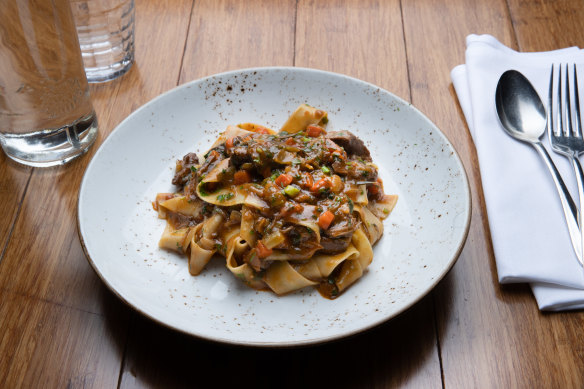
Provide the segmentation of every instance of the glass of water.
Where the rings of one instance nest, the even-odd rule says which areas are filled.
[[[94,142],[97,136],[97,121],[91,100],[70,5],[68,0],[1,0],[0,12],[0,143],[5,153],[11,158],[21,163],[34,166],[52,166],[66,163],[84,153]]]
[[[134,0],[70,0],[76,25],[82,55],[88,82],[92,83],[105,82],[116,78],[126,73],[132,65],[134,60],[134,21],[135,17]]]

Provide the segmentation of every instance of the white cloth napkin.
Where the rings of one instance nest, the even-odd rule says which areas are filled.
[[[495,104],[495,91],[498,80],[505,71],[513,69],[521,72],[530,80],[546,105],[552,63],[584,63],[584,51],[576,47],[548,52],[530,53],[519,53],[505,46],[490,35],[469,35],[466,41],[466,63],[455,67],[450,74],[477,151],[498,275],[500,283],[529,282],[540,309],[554,311],[584,308],[584,270],[580,265],[572,248],[560,201],[551,176],[540,157],[531,145],[515,140],[505,133],[498,119]],[[568,159],[550,151],[546,135],[542,140],[560,171],[577,204],[578,201],[574,174]]]

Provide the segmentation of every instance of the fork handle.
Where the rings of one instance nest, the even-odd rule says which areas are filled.
[[[582,241],[581,232],[578,224],[579,212],[560,174],[544,146],[539,142],[532,143],[532,144],[543,159],[551,174],[560,198],[571,240],[573,248],[580,263],[584,266],[582,251]],[[580,163],[579,162],[574,162],[574,166]],[[580,172],[582,168],[581,166],[580,166]]]
[[[578,215],[579,215],[578,223],[580,227],[581,242],[584,242],[584,188],[584,171],[580,162],[576,154],[570,157],[573,166],[577,181],[578,190],[579,198],[579,203],[580,207]]]

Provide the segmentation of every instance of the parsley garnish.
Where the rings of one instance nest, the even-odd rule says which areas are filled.
[[[218,201],[223,202],[228,200],[234,197],[234,194],[230,192],[228,193],[219,195],[216,197]]]

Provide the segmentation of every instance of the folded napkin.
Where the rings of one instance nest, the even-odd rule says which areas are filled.
[[[508,48],[489,35],[469,35],[466,41],[466,63],[453,69],[450,75],[476,147],[499,280],[500,283],[529,282],[541,310],[557,311],[584,308],[584,270],[580,265],[572,248],[560,201],[551,176],[540,157],[531,145],[515,140],[505,133],[498,119],[495,104],[495,93],[498,80],[505,71],[513,69],[521,72],[530,80],[546,105],[552,63],[584,63],[584,51],[576,47],[547,52],[531,53],[521,53]],[[566,158],[550,151],[547,136],[543,136],[542,141],[548,150],[572,194],[575,202],[578,203],[575,177],[570,164]]]

